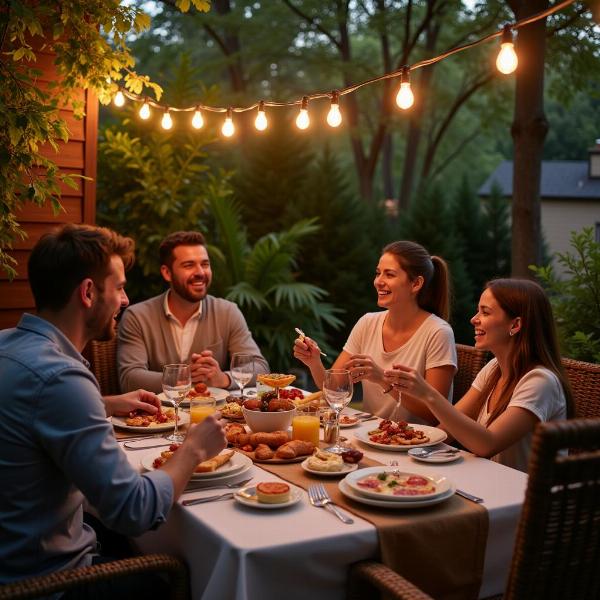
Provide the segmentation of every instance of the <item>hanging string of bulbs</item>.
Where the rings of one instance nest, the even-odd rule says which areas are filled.
[[[236,133],[232,115],[256,109],[255,128],[259,131],[264,131],[268,125],[265,107],[301,106],[295,122],[298,129],[305,130],[310,126],[310,117],[308,111],[308,104],[310,100],[330,98],[330,109],[326,119],[329,126],[336,129],[342,122],[342,114],[340,110],[340,97],[352,93],[365,86],[388,79],[400,77],[400,85],[396,97],[396,105],[403,110],[408,110],[414,103],[414,96],[410,82],[411,71],[436,63],[454,54],[469,49],[496,38],[500,37],[500,49],[496,61],[496,67],[502,73],[507,75],[513,73],[518,65],[518,58],[514,48],[513,32],[525,26],[562,10],[576,0],[565,0],[549,8],[510,25],[506,24],[501,31],[495,32],[477,40],[454,48],[434,58],[426,59],[392,72],[353,85],[342,89],[329,92],[317,92],[303,96],[301,100],[286,102],[269,101],[261,100],[247,107],[217,107],[201,104],[182,108],[162,105],[146,97],[139,96],[120,86],[113,99],[114,106],[122,107],[127,99],[142,104],[138,114],[143,121],[150,118],[152,108],[162,111],[161,127],[169,131],[173,126],[172,112],[194,112],[190,123],[194,129],[201,129],[205,122],[203,112],[225,113],[225,118],[221,130],[224,137],[229,138]]]

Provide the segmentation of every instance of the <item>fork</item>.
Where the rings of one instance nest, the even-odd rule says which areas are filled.
[[[340,519],[344,524],[353,524],[353,519],[347,516],[338,509],[333,503],[327,492],[322,484],[315,484],[308,487],[309,502],[316,507],[326,508]]]
[[[223,500],[228,499],[232,499],[234,495],[234,492],[226,492],[226,493],[205,497],[195,499],[187,500],[182,501],[182,505],[187,506],[210,502]]]
[[[167,442],[159,444],[139,446],[132,446],[128,444],[131,443],[127,441],[123,443],[123,447],[127,450],[133,451],[144,450],[153,448],[170,446],[173,442]],[[131,441],[136,441],[135,439]]]
[[[209,486],[203,487],[197,484],[188,485],[185,489],[183,493],[187,493],[192,492],[208,490],[225,489],[234,489],[242,487],[250,482],[253,478],[249,478],[237,483],[225,483],[218,485]]]
[[[302,339],[300,340],[304,342],[304,338],[307,337],[306,335],[300,328],[296,327],[295,330],[296,334],[297,332]],[[320,355],[327,357],[327,354],[326,354],[319,349]]]

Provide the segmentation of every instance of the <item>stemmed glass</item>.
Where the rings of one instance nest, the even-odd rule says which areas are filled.
[[[345,369],[330,369],[325,371],[323,383],[323,394],[328,404],[335,413],[335,424],[336,438],[332,447],[326,449],[330,452],[340,454],[350,449],[339,444],[339,420],[341,412],[349,403],[353,394],[353,384],[350,372]]]
[[[391,413],[389,417],[387,417],[389,420],[397,422],[401,420],[401,416],[400,411],[402,394],[398,389],[398,397],[397,397],[395,406]]]
[[[179,415],[179,406],[191,389],[191,373],[190,366],[186,364],[170,364],[163,367],[162,384],[163,391],[169,400],[173,403],[175,410],[175,427],[173,433],[166,437],[167,441],[182,442],[186,437],[178,431]]]
[[[252,355],[241,353],[234,353],[231,358],[230,368],[231,376],[240,389],[241,400],[244,400],[244,388],[252,379],[254,372],[254,358]]]

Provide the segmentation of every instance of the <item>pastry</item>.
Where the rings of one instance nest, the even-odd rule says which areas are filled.
[[[287,483],[279,482],[262,482],[256,485],[256,493],[258,502],[271,504],[275,504],[287,502],[290,500],[290,494],[291,490],[289,485]]]
[[[333,453],[317,449],[313,455],[307,459],[307,466],[311,469],[316,471],[329,472],[341,471],[344,465],[344,462],[341,456]]]
[[[309,455],[313,452],[315,447],[313,443],[311,442],[300,440],[293,440],[284,444],[278,448],[275,454],[275,458],[286,459],[291,459],[300,456]]]

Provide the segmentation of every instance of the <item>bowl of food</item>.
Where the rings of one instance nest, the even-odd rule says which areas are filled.
[[[247,425],[254,432],[268,432],[286,430],[290,427],[295,411],[295,406],[293,401],[275,398],[264,401],[258,398],[246,400],[242,407],[242,411]]]

